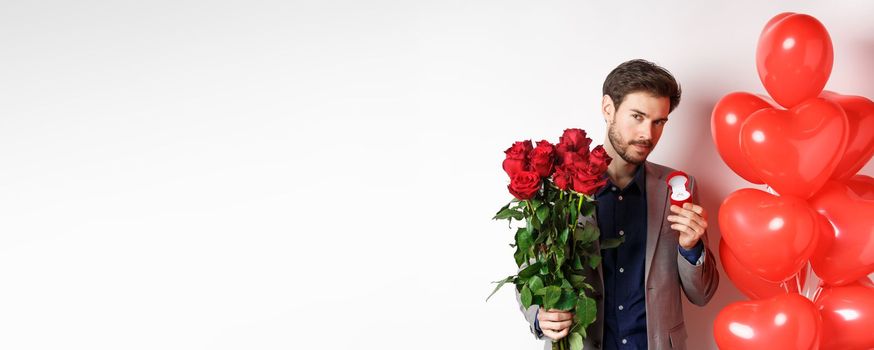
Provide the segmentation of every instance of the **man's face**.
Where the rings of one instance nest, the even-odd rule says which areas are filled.
[[[626,95],[617,110],[609,96],[604,96],[602,111],[608,124],[608,138],[613,148],[622,159],[631,164],[642,164],[654,148],[660,138],[670,110],[670,100],[666,97],[656,97],[647,92],[634,92]]]

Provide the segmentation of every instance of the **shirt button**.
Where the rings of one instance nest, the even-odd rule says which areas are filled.
[[[623,200],[623,196],[619,195],[621,196],[618,196],[618,200],[621,201]]]
[[[617,189],[614,185],[612,188],[612,191],[617,191]]]
[[[627,339],[622,339],[622,344],[627,344]]]
[[[619,272],[622,273],[624,273],[624,268],[619,268]]]
[[[618,307],[618,308],[620,311],[624,309],[625,308],[621,305],[619,306]]]
[[[623,236],[624,234],[624,230],[620,230],[619,233],[620,236]]]

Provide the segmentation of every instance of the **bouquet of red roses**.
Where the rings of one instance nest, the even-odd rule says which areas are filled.
[[[556,309],[573,312],[575,316],[569,335],[553,344],[554,349],[581,349],[586,336],[585,328],[596,320],[596,304],[589,294],[595,290],[586,280],[583,272],[586,266],[595,269],[601,262],[601,255],[595,244],[599,241],[600,233],[594,221],[595,209],[594,193],[606,184],[606,171],[611,160],[601,144],[590,151],[589,147],[592,141],[582,129],[566,129],[556,146],[544,140],[533,147],[531,141],[515,142],[506,152],[503,168],[510,177],[509,191],[515,198],[499,210],[493,219],[499,220],[518,221],[525,224],[516,229],[515,240],[511,247],[515,248],[514,258],[519,269],[518,273],[500,280],[492,295],[506,283],[512,282],[520,293],[523,306],[539,305],[546,309]],[[600,242],[601,250],[618,246],[621,240]]]

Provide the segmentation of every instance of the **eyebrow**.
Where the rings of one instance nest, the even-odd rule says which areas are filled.
[[[645,117],[649,117],[647,114],[639,110],[632,108],[631,111],[637,114],[639,114]],[[654,120],[657,121],[667,121],[668,119],[666,116],[665,118],[661,118]]]

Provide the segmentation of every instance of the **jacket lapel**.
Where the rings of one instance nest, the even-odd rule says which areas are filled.
[[[667,203],[667,186],[664,182],[664,174],[658,166],[649,162],[645,162],[646,180],[647,220],[647,234],[646,247],[645,270],[645,285],[648,286],[649,277],[652,263],[660,235]]]

